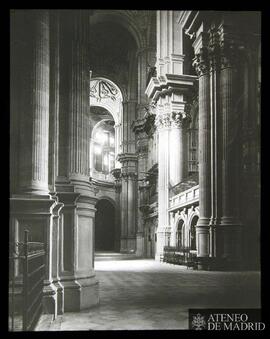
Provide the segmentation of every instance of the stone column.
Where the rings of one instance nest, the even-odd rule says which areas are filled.
[[[48,156],[49,134],[49,80],[50,72],[49,63],[50,59],[49,20],[49,15],[47,10],[35,10],[24,14],[26,21],[25,44],[22,53],[23,72],[22,79],[21,112],[21,121],[19,151],[19,173],[20,179],[19,185],[22,192],[36,194],[48,194]]]
[[[122,188],[121,193],[121,220],[121,228],[120,247],[120,251],[121,253],[125,253],[128,251],[127,246],[127,227],[128,223],[127,218],[127,210],[128,202],[127,198],[128,182],[128,177],[125,175],[121,175],[122,180],[121,183]]]
[[[16,14],[14,24],[16,28],[14,39],[21,41],[19,53],[20,57],[16,58],[16,70],[19,81],[17,106],[13,107],[18,110],[20,118],[17,122],[19,126],[18,162],[16,163],[18,171],[18,188],[10,200],[10,218],[11,224],[15,224],[18,231],[18,240],[22,242],[24,229],[28,229],[32,241],[43,242],[46,248],[46,267],[44,287],[44,308],[55,315],[57,311],[56,289],[52,282],[52,227],[53,223],[52,210],[56,202],[50,198],[48,184],[49,110],[50,68],[50,18],[47,10],[34,10],[32,11],[20,11]],[[16,77],[12,77],[13,82]]]
[[[63,207],[61,211],[60,217],[59,232],[58,230],[59,238],[59,246],[58,273],[57,271],[59,277],[58,282],[64,289],[64,299],[62,302],[62,309],[65,311],[76,310],[80,309],[79,301],[80,285],[74,280],[75,266],[74,254],[75,250],[74,247],[75,245],[73,240],[75,231],[75,222],[76,216],[75,212],[76,206],[76,202],[80,194],[67,192],[65,193],[57,193],[58,199],[63,203]],[[74,305],[70,302],[72,301]]]
[[[137,196],[136,192],[137,186],[137,154],[122,154],[118,156],[118,159],[122,165],[121,172],[122,181],[121,198],[120,196],[121,202],[121,252],[126,253],[135,253],[136,249],[136,233],[137,211]]]
[[[128,175],[128,226],[127,243],[128,251],[134,253],[135,253],[136,249],[136,223],[137,219],[136,216],[137,212],[136,203],[137,193],[136,195],[137,183],[137,174],[133,172],[129,172]]]
[[[210,89],[209,70],[208,59],[205,37],[203,33],[201,34],[194,43],[195,55],[194,65],[199,77],[199,142],[198,140],[199,148],[199,177],[200,193],[199,197],[200,215],[196,228],[196,233],[198,249],[198,253],[197,256],[201,259],[202,263],[201,268],[204,268],[203,260],[209,256],[210,247],[209,249],[209,223],[211,215],[211,135],[210,100]]]
[[[133,131],[135,132],[137,139],[136,145],[138,158],[138,179],[140,183],[143,180],[147,171],[148,147],[148,137],[145,130],[147,122],[146,114],[148,109],[147,106],[143,106],[139,111],[138,116],[144,116],[142,119],[137,119],[133,124]],[[140,193],[140,185],[137,185],[137,193],[138,199],[137,210],[138,222],[137,220],[136,251],[136,256],[143,256],[144,250],[144,224],[143,213],[140,208],[145,202],[141,200],[142,196]],[[144,113],[144,115],[141,111],[141,109]]]
[[[90,130],[88,114],[90,110],[89,102],[90,84],[90,80],[88,50],[88,32],[89,28],[88,17],[88,12],[83,10],[74,11],[74,21],[72,43],[72,53],[71,64],[72,62],[70,97],[71,95],[70,112],[69,118],[70,120],[69,169],[70,178],[74,177],[88,180],[89,156],[89,137]]]
[[[242,252],[241,243],[241,226],[239,218],[239,182],[240,178],[239,173],[241,161],[240,154],[240,113],[237,109],[237,103],[238,97],[237,93],[239,76],[237,70],[237,62],[239,62],[240,55],[238,49],[238,38],[227,31],[230,26],[221,27],[221,39],[220,43],[221,49],[220,80],[220,96],[222,119],[222,205],[221,230],[223,237],[222,256],[229,268],[239,267]]]
[[[156,117],[155,123],[157,127],[158,135],[158,164],[159,168],[158,177],[158,219],[157,238],[155,259],[159,260],[163,252],[163,248],[166,244],[165,243],[165,231],[169,225],[168,206],[169,208],[169,156],[170,148],[169,144],[170,120],[170,113],[166,112],[163,107],[163,106],[159,107],[159,112]]]
[[[89,154],[90,152],[89,157],[89,168],[90,172],[89,174],[91,177],[94,170],[95,163],[93,162],[95,161],[94,158],[94,145],[93,138],[90,138],[90,147]]]
[[[121,140],[121,124],[118,124],[114,126],[115,130],[115,167],[118,168],[120,167],[120,163],[117,161],[117,157],[121,152],[120,146]]]
[[[58,197],[54,196],[56,203],[52,211],[53,213],[52,239],[52,279],[53,283],[56,288],[56,304],[57,306],[55,311],[56,315],[59,314],[63,314],[64,310],[64,298],[63,287],[60,281],[59,275],[60,253],[61,244],[60,241],[60,212],[63,206],[63,203],[58,203]],[[50,313],[50,310],[47,311]]]
[[[115,179],[115,200],[116,204],[115,215],[115,223],[116,227],[115,238],[115,251],[120,251],[121,243],[120,245],[121,231],[121,204],[120,195],[122,187],[121,186],[121,169],[119,168],[115,168],[115,169],[111,171]]]
[[[59,123],[59,79],[60,81],[59,72],[59,13],[56,11],[52,11],[50,14],[50,81],[49,116],[49,174],[48,172],[49,189],[51,193],[55,192],[55,179],[58,172],[58,153],[59,147],[58,143]]]
[[[86,10],[77,10],[72,12],[71,23],[71,49],[69,50],[71,54],[71,64],[69,70],[69,105],[66,117],[69,121],[68,136],[66,139],[68,143],[68,163],[67,182],[63,185],[58,184],[58,193],[59,201],[64,203],[61,215],[62,224],[61,243],[63,244],[61,248],[62,266],[60,281],[64,288],[64,311],[77,311],[87,308],[98,303],[98,283],[95,277],[93,266],[95,207],[97,199],[95,196],[94,190],[89,181],[89,145],[90,135],[89,112],[89,91],[90,81],[88,47],[89,12]]]
[[[170,246],[174,246],[178,245],[176,243],[176,236],[175,219],[176,219],[175,217],[176,213],[174,212],[170,212],[170,219],[171,231],[170,242]]]
[[[187,177],[188,173],[187,150],[187,127],[190,121],[190,117],[187,113],[183,112],[172,112],[171,117],[170,143],[171,146],[170,151],[170,181],[171,187],[183,181],[183,179]]]

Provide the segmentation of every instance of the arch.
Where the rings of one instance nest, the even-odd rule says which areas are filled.
[[[141,33],[136,22],[133,18],[132,11],[126,10],[95,10],[95,12],[90,17],[90,25],[93,25],[97,23],[103,22],[105,21],[114,23],[120,25],[130,33],[136,44],[138,49],[142,48],[146,45],[145,39]]]
[[[189,229],[190,229],[192,221],[193,221],[194,217],[198,217],[199,219],[199,212],[197,208],[194,208],[192,212],[190,213],[187,224],[188,224]]]
[[[101,77],[95,77],[90,80],[90,90],[89,103],[90,107],[98,106],[106,109],[112,116],[114,120],[116,125],[121,124],[122,120],[122,110],[123,96],[122,92],[119,87],[116,83],[107,78]],[[101,97],[99,92],[105,93],[106,91],[111,93],[111,95]],[[102,92],[99,90],[100,86],[107,86],[107,88],[104,88]]]
[[[104,195],[103,195],[99,197],[98,196],[98,201],[96,202],[96,206],[100,200],[108,200],[116,209],[116,201],[112,198],[108,196]]]
[[[183,218],[179,218],[176,224],[176,245],[178,249],[182,248],[185,240],[184,234],[185,228],[185,222]]]
[[[111,120],[106,118],[104,119],[103,119],[99,121],[93,126],[91,135],[93,136],[95,132],[95,131],[99,126],[100,125],[104,122],[107,121]]]
[[[199,219],[199,216],[196,214],[194,214],[193,217],[190,222],[189,235],[189,246],[191,250],[195,250],[197,249],[196,238],[196,226]]]

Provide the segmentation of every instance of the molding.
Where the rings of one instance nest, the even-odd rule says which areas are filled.
[[[50,198],[51,197],[44,198],[40,198],[36,196],[28,197],[27,195],[26,197],[22,196],[13,196],[10,200],[10,215],[44,215],[49,215],[49,217],[52,213],[51,208],[56,204],[55,200]]]
[[[145,91],[146,95],[155,102],[158,100],[159,96],[163,96],[169,94],[173,92],[184,92],[193,86],[195,81],[198,80],[196,76],[189,75],[185,75],[165,74],[165,76],[156,77],[152,77]]]
[[[129,161],[137,162],[138,160],[138,155],[133,153],[120,153],[122,154],[118,154],[117,158],[117,162],[118,161],[121,163]]]

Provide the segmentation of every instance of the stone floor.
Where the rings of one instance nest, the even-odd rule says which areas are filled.
[[[97,253],[95,264],[96,273],[100,283],[100,304],[92,309],[78,313],[66,313],[52,322],[49,316],[43,316],[37,328],[38,331],[100,330],[121,330],[188,329],[188,308],[260,308],[260,272],[221,272],[195,271],[182,266],[176,266],[147,259],[139,259],[132,255],[122,255],[114,253]]]

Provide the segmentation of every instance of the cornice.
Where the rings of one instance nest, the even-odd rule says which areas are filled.
[[[186,91],[193,86],[195,81],[196,81],[197,77],[192,75],[185,75],[165,74],[165,76],[156,77],[152,77],[146,89],[145,94],[151,99],[155,102],[158,100],[159,96],[170,94],[174,92],[180,92]]]
[[[137,162],[138,157],[137,154],[131,153],[121,153],[123,154],[118,154],[117,159],[120,163],[123,162],[129,161],[133,161]]]

